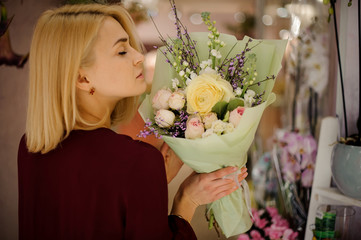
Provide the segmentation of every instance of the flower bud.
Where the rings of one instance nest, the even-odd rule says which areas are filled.
[[[158,110],[155,117],[155,121],[158,126],[162,128],[167,128],[173,126],[175,118],[175,115],[172,111],[161,109],[159,110]]]
[[[229,118],[229,122],[233,124],[235,128],[237,127],[242,116],[245,110],[245,108],[240,106],[239,106],[233,110],[230,114]]]
[[[185,133],[185,138],[188,139],[192,139],[201,138],[203,133],[204,133],[204,127],[200,117],[197,115],[191,115],[187,121],[187,127]]]
[[[203,121],[205,128],[206,129],[210,129],[212,127],[212,123],[217,120],[218,120],[217,115],[217,114],[213,112],[210,112],[204,116],[203,117]]]
[[[175,110],[179,110],[183,108],[185,103],[185,95],[181,92],[178,91],[173,93],[172,94],[169,98],[169,106],[170,108]]]
[[[169,107],[169,102],[168,104],[169,97],[170,97],[172,93],[170,90],[166,89],[160,89],[154,96],[152,100],[152,106],[155,110],[164,109],[168,109]]]

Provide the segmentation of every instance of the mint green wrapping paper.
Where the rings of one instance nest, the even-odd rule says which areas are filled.
[[[265,91],[264,99],[267,100],[261,104],[251,108],[246,108],[238,126],[233,132],[222,135],[212,135],[206,138],[192,140],[183,138],[176,138],[169,136],[163,136],[163,139],[181,159],[186,164],[199,173],[206,173],[214,171],[227,166],[233,166],[244,167],[247,161],[247,152],[254,139],[256,131],[265,108],[276,100],[276,96],[272,91],[274,84],[273,79],[262,83],[261,86],[251,87],[258,93]],[[208,209],[212,209],[216,220],[226,237],[232,236],[246,232],[253,225],[244,198],[244,193],[242,189],[238,189],[233,193],[218,200],[208,205]],[[281,67],[281,63],[287,41],[281,40],[261,40],[262,43],[252,49],[252,53],[256,53],[257,57],[256,69],[258,73],[258,77],[256,81],[260,81],[271,75],[277,75]],[[151,100],[156,92],[160,89],[166,86],[171,87],[171,79],[177,77],[177,75],[166,61],[162,53],[158,51],[154,77],[150,95],[146,96],[139,109],[139,112],[144,121],[150,120],[154,120],[154,112],[152,107]],[[230,35],[222,34],[219,39],[227,44],[221,51],[222,56],[225,57],[231,48],[236,44],[229,56],[233,56],[242,52],[247,41],[247,37],[241,41],[237,41],[235,37]],[[208,33],[191,33],[191,38],[197,42],[196,48],[199,55],[200,61],[208,59],[208,53],[207,40]],[[250,47],[254,46],[259,40],[254,40],[250,45]]]

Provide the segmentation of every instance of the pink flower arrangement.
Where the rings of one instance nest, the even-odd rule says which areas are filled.
[[[299,181],[301,181],[302,186],[307,188],[312,186],[315,165],[317,152],[317,143],[312,135],[306,135],[304,136],[297,132],[282,132],[277,139],[278,144],[280,148],[280,162],[282,167],[282,171],[284,180],[293,183]]]
[[[276,240],[280,239],[285,240],[296,240],[298,236],[298,232],[293,231],[290,227],[288,221],[281,216],[276,208],[272,207],[266,207],[266,209],[262,209],[258,210],[253,209],[252,211],[254,218],[254,223],[251,229],[247,233],[239,235],[238,240]]]

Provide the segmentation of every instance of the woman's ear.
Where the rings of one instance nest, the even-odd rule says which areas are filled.
[[[89,91],[91,88],[90,83],[87,79],[87,78],[83,72],[84,71],[79,70],[77,82],[76,81],[76,86],[77,88],[85,91]]]

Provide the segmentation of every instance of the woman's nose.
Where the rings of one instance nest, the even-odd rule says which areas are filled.
[[[141,53],[137,51],[136,52],[134,60],[134,65],[137,65],[144,62],[145,58],[145,56]]]

